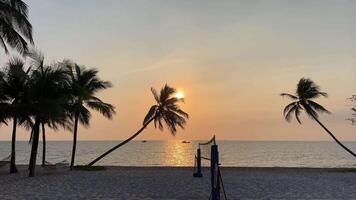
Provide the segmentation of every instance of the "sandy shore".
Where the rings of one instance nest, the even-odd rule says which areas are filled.
[[[35,178],[27,178],[26,166],[20,166],[20,173],[13,175],[7,174],[8,167],[0,169],[0,199],[115,199],[131,200],[136,199],[177,199],[181,200],[196,199],[209,199],[210,179],[209,172],[204,168],[204,178],[192,178],[192,168],[145,167],[140,168],[134,167],[106,167],[106,170],[98,171],[86,171],[78,170],[70,172],[67,168],[61,169],[48,168],[43,170],[39,165],[39,172]],[[228,199],[356,199],[356,173],[349,170],[335,169],[278,168],[221,168]]]

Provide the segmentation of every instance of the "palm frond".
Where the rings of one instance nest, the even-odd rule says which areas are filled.
[[[286,116],[286,115],[289,111],[289,110],[295,106],[296,106],[296,102],[293,102],[289,104],[284,108],[283,113],[283,115]]]
[[[287,93],[281,93],[280,96],[285,97],[287,97],[293,100],[297,100],[299,98],[295,96]]]
[[[158,94],[158,93],[155,88],[151,87],[151,91],[157,103],[160,103],[160,98]]]
[[[298,103],[295,110],[295,115],[296,119],[299,124],[302,124],[300,119],[301,109],[302,109]]]
[[[145,117],[143,121],[143,125],[145,125],[150,119],[154,118],[158,107],[157,105],[153,105],[148,112]]]
[[[112,119],[113,114],[115,114],[115,109],[113,105],[106,103],[105,103],[101,101],[87,101],[86,103],[88,107],[99,112],[100,113],[104,116],[109,119]]]
[[[292,116],[291,118],[293,112],[294,113],[296,111],[297,107],[295,104],[294,106],[290,108],[286,114],[284,115],[285,119],[287,122],[291,122]]]
[[[330,114],[332,113],[319,104],[311,100],[308,100],[307,102],[311,109],[312,109],[318,112],[323,113]]]

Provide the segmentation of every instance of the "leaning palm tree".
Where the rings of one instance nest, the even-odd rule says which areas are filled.
[[[2,84],[2,88],[4,95],[8,97],[7,106],[8,117],[12,119],[13,123],[12,137],[11,150],[11,158],[10,173],[16,173],[17,171],[15,161],[15,153],[16,131],[18,125],[24,125],[28,129],[31,127],[32,123],[30,118],[22,112],[22,109],[19,109],[19,105],[26,103],[28,96],[28,91],[29,69],[25,70],[24,66],[24,62],[22,59],[13,57],[8,62],[5,66],[3,79]]]
[[[28,20],[28,8],[26,4],[21,0],[0,0],[0,44],[4,49],[7,54],[9,51],[8,46],[15,49],[22,54],[28,51],[28,44],[27,39],[33,45],[32,30],[32,26]]]
[[[110,104],[104,102],[94,95],[98,92],[111,87],[111,83],[107,81],[100,80],[98,76],[98,71],[95,69],[88,69],[83,66],[79,66],[78,64],[72,63],[69,61],[64,61],[62,65],[66,66],[70,81],[69,92],[71,96],[71,100],[68,106],[71,114],[71,118],[74,122],[73,135],[73,144],[71,161],[70,168],[72,170],[74,165],[76,149],[77,140],[78,122],[85,126],[89,126],[91,115],[89,109],[92,109],[99,112],[106,118],[111,119],[115,111],[114,106]]]
[[[188,114],[181,109],[181,108],[176,104],[180,102],[184,102],[184,98],[178,98],[173,96],[176,92],[176,90],[166,84],[161,90],[159,94],[153,87],[151,90],[156,101],[156,104],[152,106],[145,117],[143,121],[143,127],[140,129],[128,139],[115,146],[88,164],[88,166],[91,166],[103,158],[110,153],[137,137],[153,120],[155,128],[158,127],[162,132],[163,128],[163,120],[173,136],[177,131],[177,126],[183,129],[186,123],[186,119],[189,118]]]
[[[356,154],[349,149],[345,146],[320,122],[319,117],[319,113],[325,113],[330,114],[330,112],[322,106],[314,101],[312,100],[321,97],[328,97],[327,93],[321,92],[319,86],[315,84],[312,80],[306,78],[302,78],[299,82],[296,90],[295,95],[290,94],[286,93],[282,93],[281,96],[290,98],[293,102],[287,105],[284,110],[283,113],[285,117],[286,121],[290,122],[293,114],[300,125],[301,124],[300,115],[303,110],[305,111],[307,115],[317,122],[341,147],[355,157],[356,157]]]

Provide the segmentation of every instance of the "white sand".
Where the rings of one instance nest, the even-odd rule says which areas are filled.
[[[26,166],[22,166],[20,174],[10,175],[3,169],[0,170],[0,199],[115,199],[121,199],[125,200],[134,199],[160,199],[165,200],[172,199],[179,199],[183,200],[194,199],[209,199],[210,179],[209,172],[205,169],[203,178],[192,178],[192,168],[143,168],[121,167],[110,167],[104,171],[77,171],[69,172],[67,169],[63,170],[41,170],[35,178],[27,178]],[[227,193],[228,199],[356,199],[356,173],[350,172],[340,172],[343,170],[321,169],[270,168],[222,168],[222,174]]]

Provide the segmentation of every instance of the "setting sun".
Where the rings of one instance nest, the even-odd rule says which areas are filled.
[[[175,95],[176,98],[180,99],[184,98],[184,93],[181,91],[177,91],[177,93]]]

